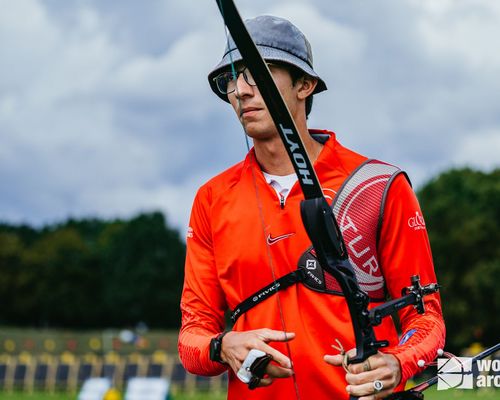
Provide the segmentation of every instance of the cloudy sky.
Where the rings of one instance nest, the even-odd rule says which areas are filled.
[[[61,221],[69,216],[129,217],[141,211],[164,210],[170,223],[184,232],[195,191],[207,179],[240,160],[247,153],[243,133],[230,108],[211,93],[205,76],[223,55],[225,32],[214,0],[104,0],[0,0],[0,215],[1,221],[41,224]],[[237,0],[237,5],[245,18],[269,13],[293,20],[312,42],[316,70],[331,88],[316,97],[309,126],[334,130],[342,143],[366,155],[395,163],[408,171],[416,187],[448,167],[468,165],[487,170],[500,166],[500,2],[493,0]]]

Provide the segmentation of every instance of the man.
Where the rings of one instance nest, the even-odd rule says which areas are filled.
[[[179,355],[186,369],[197,375],[215,375],[229,370],[228,399],[347,399],[349,394],[367,399],[382,398],[402,387],[408,378],[420,370],[419,364],[432,361],[444,343],[444,327],[438,295],[426,296],[426,314],[420,315],[411,307],[400,311],[399,316],[404,337],[399,343],[393,320],[387,319],[376,329],[377,339],[388,339],[390,346],[362,363],[348,366],[348,373],[341,367],[343,358],[331,348],[338,340],[346,350],[355,347],[350,315],[344,299],[336,290],[315,290],[301,281],[277,293],[275,282],[280,278],[297,270],[297,264],[315,263],[310,241],[303,227],[299,206],[303,197],[291,163],[265,104],[234,43],[230,40],[223,59],[208,76],[211,87],[220,98],[230,103],[254,146],[244,160],[212,179],[200,188],[194,201],[188,233],[184,288],[181,302],[182,324],[179,339]],[[331,200],[354,170],[368,159],[342,146],[331,131],[308,131],[307,116],[312,106],[312,96],[326,89],[326,85],[313,68],[311,48],[305,36],[291,23],[281,18],[263,16],[247,21],[247,27],[265,60],[295,122],[327,198]],[[361,278],[378,274],[379,291],[390,297],[399,297],[403,287],[409,286],[410,276],[418,274],[424,284],[436,281],[427,235],[417,200],[403,174],[395,174],[378,205],[384,211],[374,256],[377,260]],[[253,392],[236,375],[253,348],[273,357],[257,387]],[[225,322],[225,312],[236,309],[234,326],[229,330]],[[367,252],[352,245],[348,247],[352,259]],[[242,305],[248,297],[252,306],[241,313]],[[376,223],[371,223],[373,232],[377,231]]]

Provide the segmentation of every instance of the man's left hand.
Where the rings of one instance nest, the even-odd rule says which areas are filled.
[[[401,380],[401,367],[396,357],[390,354],[386,354],[379,352],[361,363],[347,365],[348,371],[346,374],[346,380],[348,384],[346,388],[347,392],[351,395],[359,397],[359,400],[366,400],[383,399],[392,393]],[[324,359],[328,364],[336,366],[341,366],[344,358],[344,355],[325,355]],[[381,382],[381,389],[377,392],[375,381]],[[348,355],[355,356],[355,349],[348,351]]]

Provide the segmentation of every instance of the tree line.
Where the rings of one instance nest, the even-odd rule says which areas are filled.
[[[63,223],[36,228],[25,225],[0,224],[0,324],[23,326],[42,326],[84,328],[94,328],[134,326],[141,321],[154,328],[178,328],[180,324],[179,300],[182,288],[185,245],[178,232],[167,225],[163,214],[155,212],[141,214],[128,220],[70,219]],[[456,351],[476,341],[487,345],[497,342],[500,329],[500,291],[496,288],[500,273],[500,169],[484,172],[465,168],[446,171],[422,186],[417,193],[424,215],[432,247],[437,276],[442,288],[441,293],[447,331],[447,348]]]
[[[185,246],[177,231],[167,226],[163,215],[158,212],[139,215],[129,220],[70,219],[62,224],[52,225],[37,229],[26,225],[18,226],[6,224],[0,224],[0,301],[2,305],[0,313],[0,324],[23,326],[41,326],[87,328],[134,326],[141,321],[152,327],[175,328],[180,323],[179,301],[183,280],[183,263],[185,255]]]
[[[487,345],[496,344],[500,338],[500,291],[498,286],[500,279],[500,169],[496,169],[488,173],[465,168],[451,170],[443,173],[423,186],[417,193],[425,218],[431,244],[436,272],[439,282],[442,286],[441,293],[444,314],[447,331],[447,347],[455,351],[477,342]]]

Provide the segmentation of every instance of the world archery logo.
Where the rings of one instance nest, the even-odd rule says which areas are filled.
[[[450,358],[437,358],[437,375],[438,377],[437,390],[444,390],[452,388],[459,389],[473,389],[472,358],[466,357],[452,357]]]
[[[438,379],[437,386],[437,390],[444,390],[452,388],[457,389],[490,388],[500,388],[500,358],[490,360],[480,359],[475,360],[469,357],[453,357],[448,358],[437,358],[437,365],[438,369],[437,374]],[[475,367],[473,372],[473,365]]]

